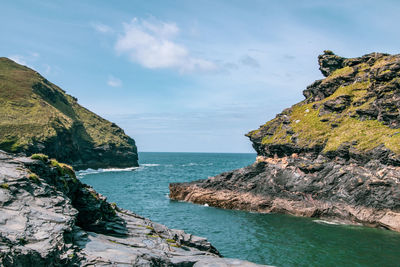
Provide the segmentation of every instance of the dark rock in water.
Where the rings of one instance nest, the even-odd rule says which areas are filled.
[[[373,53],[358,58],[348,59],[336,56],[330,51],[325,51],[324,55],[318,57],[322,73],[327,77],[310,85],[303,93],[307,99],[287,109],[259,128],[247,134],[258,154],[257,161],[252,165],[245,168],[221,174],[211,178],[190,183],[170,184],[170,195],[172,199],[183,200],[225,208],[267,212],[281,212],[301,216],[318,217],[385,228],[400,231],[400,84],[400,55]]]
[[[227,266],[260,266],[246,261],[221,258],[218,251],[204,238],[194,236],[183,231],[170,229],[107,202],[105,198],[75,178],[75,174],[68,165],[51,161],[44,157],[34,160],[23,157],[17,157],[0,151],[0,266]]]
[[[122,129],[81,106],[77,103],[77,99],[67,94],[60,88],[47,80],[34,70],[16,63],[6,58],[0,58],[0,149],[15,153],[23,152],[29,155],[35,153],[43,153],[60,161],[73,165],[76,169],[138,166],[137,148],[133,139],[126,135]]]

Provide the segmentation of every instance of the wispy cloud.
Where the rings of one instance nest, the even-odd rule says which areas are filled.
[[[122,86],[122,81],[119,79],[111,75],[108,78],[107,84],[112,87],[118,87]]]
[[[40,54],[36,52],[31,52],[27,54],[26,55],[16,54],[8,56],[9,58],[19,64],[24,65],[30,67],[30,63],[36,61],[40,56]]]
[[[109,26],[101,23],[95,22],[96,23],[91,23],[91,25],[97,32],[105,34],[106,33],[111,33],[115,31]]]
[[[240,60],[240,64],[241,63],[244,65],[254,68],[260,68],[260,63],[254,58],[248,55],[243,56]]]
[[[208,60],[192,56],[188,50],[184,45],[178,43],[175,39],[178,35],[180,30],[176,24],[158,21],[154,21],[150,22],[145,20],[140,20],[135,18],[129,23],[124,23],[124,32],[119,37],[115,45],[116,51],[120,54],[127,55],[131,61],[139,64],[147,68],[153,69],[162,68],[169,68],[176,69],[182,72],[203,71],[213,71],[217,69],[216,64]]]

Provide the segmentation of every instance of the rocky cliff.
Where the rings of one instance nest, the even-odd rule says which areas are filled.
[[[0,151],[0,266],[182,266],[259,266],[245,261],[221,258],[217,250],[205,239],[188,234],[180,230],[173,230],[132,213],[107,202],[105,198],[86,185],[77,180],[74,172],[70,166],[49,159],[43,155],[36,155],[31,158],[19,157]]]
[[[326,78],[314,82],[304,90],[305,100],[287,109],[259,128],[247,134],[258,154],[256,162],[250,166],[196,182],[170,185],[170,195],[172,199],[183,200],[225,208],[248,210],[262,212],[281,212],[301,216],[318,217],[385,228],[400,231],[400,55],[392,55],[377,53],[368,54],[357,58],[342,58],[329,51],[325,51],[318,59],[321,71]]]
[[[27,154],[42,153],[72,165],[77,169],[90,168],[123,167],[137,166],[138,162],[137,151],[134,140],[127,136],[121,128],[91,112],[78,104],[77,99],[67,94],[60,88],[47,80],[34,70],[16,63],[6,58],[0,58],[0,149],[10,152],[23,152]]]

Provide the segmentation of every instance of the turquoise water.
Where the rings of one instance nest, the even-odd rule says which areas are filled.
[[[171,228],[182,229],[193,234],[206,237],[224,256],[243,259],[259,263],[280,266],[400,266],[400,234],[389,231],[356,226],[332,225],[308,218],[299,218],[287,215],[273,214],[260,214],[230,210],[225,210],[188,203],[168,200],[168,184],[172,182],[180,182],[196,180],[248,165],[255,161],[256,154],[169,153],[139,153],[141,167],[130,170],[114,170],[84,171],[79,173],[83,182],[93,186],[97,191],[108,197],[109,201],[116,202],[119,206],[166,225]]]

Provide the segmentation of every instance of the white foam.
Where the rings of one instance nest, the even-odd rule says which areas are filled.
[[[195,166],[200,164],[196,163],[191,163],[193,162],[186,164],[181,165],[184,167],[189,166]]]
[[[328,221],[319,219],[317,220],[313,220],[313,222],[321,224],[337,225],[341,225],[345,224],[337,221]]]
[[[140,166],[149,167],[160,166],[160,164],[140,164]]]
[[[116,168],[98,169],[90,169],[83,170],[76,172],[77,176],[80,178],[81,178],[86,175],[90,174],[94,174],[106,172],[117,172],[132,171],[137,169],[140,167],[129,167],[127,168]]]

